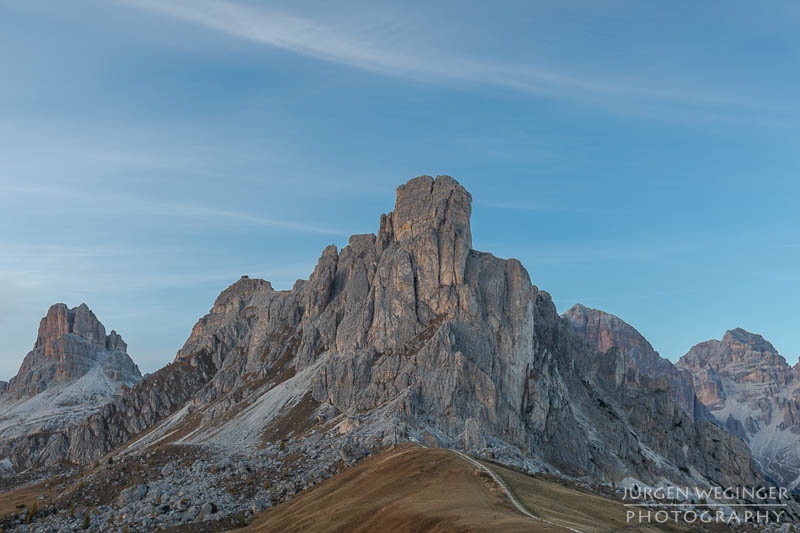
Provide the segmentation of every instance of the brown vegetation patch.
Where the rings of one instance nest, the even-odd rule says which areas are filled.
[[[47,482],[43,482],[0,493],[0,521],[5,520],[13,514],[20,515],[24,510],[41,509],[45,507],[57,496],[58,492],[56,489],[57,484],[52,481]]]
[[[312,420],[312,416],[321,403],[313,399],[311,392],[307,392],[300,401],[286,412],[282,414],[270,423],[262,435],[262,443],[267,443],[288,438],[292,436],[299,437],[305,434],[313,427],[316,422]]]

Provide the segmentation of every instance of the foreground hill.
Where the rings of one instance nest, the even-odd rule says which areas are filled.
[[[487,467],[499,473],[516,498],[534,513],[534,517],[524,515],[512,505],[504,489],[485,472],[450,450],[401,445],[369,458],[289,502],[261,514],[243,531],[252,532],[286,531],[347,532],[390,531],[397,532],[432,531],[474,531],[585,532],[597,533],[625,529],[631,531],[684,531],[684,527],[674,524],[663,524],[656,528],[633,526],[626,523],[625,507],[622,502],[585,491],[540,476],[534,477],[491,465]]]
[[[465,531],[470,530],[567,532],[567,529],[535,521],[516,510],[503,492],[490,477],[450,451],[442,449],[428,449],[407,445],[398,447],[369,458],[311,490],[257,517],[246,530],[254,532],[283,531],[349,531],[353,532],[384,531]]]

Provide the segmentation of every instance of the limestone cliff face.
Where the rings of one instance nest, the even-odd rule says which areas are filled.
[[[122,393],[123,389],[134,386],[141,378],[139,370],[127,353],[127,345],[115,331],[107,335],[104,327],[86,304],[70,309],[62,303],[52,306],[41,321],[37,338],[33,350],[25,357],[17,375],[9,381],[0,395],[0,458],[9,458],[16,467],[64,461],[64,432],[84,421]]]
[[[243,278],[224,291],[206,316],[199,321],[173,364],[149,377],[65,437],[66,455],[85,462],[133,439],[137,432],[157,427],[136,445],[192,430],[187,442],[235,445],[234,438],[254,432],[253,424],[265,423],[292,398],[308,394],[310,405],[318,406],[317,420],[346,417],[336,428],[350,444],[368,447],[410,439],[502,457],[514,456],[572,475],[614,480],[631,475],[649,483],[663,477],[686,482],[692,470],[713,483],[746,485],[760,479],[745,445],[716,426],[696,423],[676,400],[669,385],[626,363],[624,352],[614,348],[602,352],[574,333],[569,321],[559,318],[549,295],[532,284],[521,263],[472,250],[470,223],[471,195],[452,178],[422,176],[398,188],[394,211],[381,217],[378,234],[354,235],[345,248],[326,247],[308,281],[298,281],[290,291],[275,291],[267,281]]]
[[[785,486],[796,487],[800,485],[800,383],[800,377],[772,345],[761,336],[738,328],[726,332],[721,341],[711,340],[698,344],[679,360],[678,366],[692,373],[698,398],[708,407],[713,415],[732,433],[740,436],[747,441],[766,473]]]

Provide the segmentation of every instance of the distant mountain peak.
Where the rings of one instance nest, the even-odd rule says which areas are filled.
[[[45,317],[41,320],[38,334],[34,349],[41,347],[47,347],[51,340],[67,334],[76,335],[92,343],[105,346],[107,340],[105,328],[85,302],[71,309],[65,303],[57,303],[50,307]]]
[[[141,379],[140,371],[127,354],[127,345],[115,330],[107,335],[104,326],[85,303],[71,309],[62,302],[51,306],[40,322],[37,338],[32,351],[27,354],[17,375],[9,381],[6,392],[19,397],[29,397],[40,393],[54,385],[79,379],[99,363],[106,374],[110,379],[128,385],[132,384]]]
[[[759,367],[763,370],[769,369],[780,372],[788,371],[790,367],[774,346],[761,335],[750,332],[742,328],[736,328],[726,331],[721,340],[711,340],[700,343],[695,346],[685,355],[681,358],[680,365],[696,370],[701,369],[725,372],[732,372],[734,368],[739,372],[746,368],[753,367]]]
[[[727,331],[722,338],[722,344],[727,346],[742,345],[748,347],[751,351],[772,354],[778,353],[774,346],[761,335],[750,332],[742,328],[738,327]]]
[[[793,369],[764,336],[738,328],[726,331],[721,340],[704,341],[692,347],[678,362],[677,366],[692,371],[696,395],[726,427],[747,440],[767,473],[787,486],[800,486],[800,449],[797,445],[800,432],[800,382],[796,365]]]

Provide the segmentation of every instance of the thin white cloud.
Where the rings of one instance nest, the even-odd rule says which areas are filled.
[[[238,38],[331,62],[382,74],[435,83],[457,82],[461,84],[492,85],[551,97],[572,99],[594,104],[624,106],[625,111],[632,114],[651,114],[653,104],[671,104],[693,108],[699,106],[707,107],[711,112],[735,105],[740,111],[749,104],[705,88],[685,89],[661,80],[646,80],[630,77],[607,79],[597,79],[530,64],[516,64],[448,54],[440,50],[422,49],[399,45],[391,38],[382,38],[379,32],[336,28],[315,20],[269,9],[261,5],[258,9],[227,0],[118,0],[123,4],[168,16]],[[724,118],[711,113],[710,118]]]
[[[526,202],[481,202],[473,204],[475,208],[481,208],[516,211],[541,212],[579,212],[580,210],[573,208],[565,208],[549,204],[541,204]]]
[[[407,75],[429,68],[419,58],[383,49],[375,40],[343,33],[309,19],[275,11],[245,7],[233,2],[216,0],[201,0],[165,2],[150,0],[121,0],[121,3],[166,15],[215,30],[239,38],[318,58],[367,70],[390,74],[402,74]]]
[[[26,194],[45,195],[56,197],[60,199],[71,199],[97,206],[108,205],[113,207],[115,214],[125,211],[141,216],[154,216],[177,217],[198,220],[205,224],[213,222],[234,223],[265,227],[295,232],[339,236],[348,236],[347,232],[335,228],[318,226],[286,220],[268,218],[243,211],[218,208],[196,203],[161,201],[128,195],[89,192],[49,186],[19,186],[11,188],[14,192]]]
[[[0,242],[0,300],[8,300],[11,292],[22,298],[27,293],[61,294],[65,297],[71,294],[114,293],[138,290],[167,289],[213,284],[223,286],[236,280],[243,274],[270,280],[281,286],[291,285],[296,279],[309,276],[315,265],[305,262],[284,262],[263,266],[256,272],[237,269],[235,260],[221,265],[212,264],[213,269],[197,268],[197,263],[189,257],[183,257],[179,250],[167,247],[96,245],[28,244],[12,242]],[[156,270],[144,270],[141,265],[154,261],[167,267]]]
[[[565,265],[594,264],[599,262],[620,263],[641,262],[645,263],[662,261],[669,257],[684,257],[694,253],[701,249],[707,248],[708,244],[704,242],[656,242],[638,243],[632,242],[626,243],[614,241],[596,241],[588,242],[541,243],[532,248],[525,249],[518,246],[513,250],[507,249],[507,245],[498,245],[495,251],[501,254],[508,252],[524,259],[523,263],[527,265]]]

